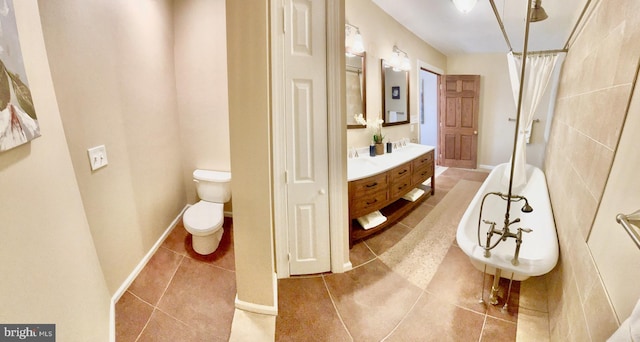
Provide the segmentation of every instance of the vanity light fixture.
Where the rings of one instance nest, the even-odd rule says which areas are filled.
[[[411,68],[411,64],[407,53],[400,49],[394,45],[392,54],[391,59],[387,62],[387,66],[392,68],[395,72],[404,71],[409,71]]]
[[[461,13],[465,14],[469,12],[473,9],[477,2],[477,0],[452,0],[455,6]]]
[[[345,25],[345,52],[347,56],[352,57],[356,54],[360,54],[365,51],[363,40],[358,27],[347,23]]]

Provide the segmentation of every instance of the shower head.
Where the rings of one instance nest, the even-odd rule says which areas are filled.
[[[530,22],[535,22],[542,21],[548,18],[548,16],[546,12],[542,6],[541,5],[541,0],[535,0],[534,6],[532,7],[530,17]]]
[[[533,208],[531,207],[525,197],[525,204],[522,208],[521,211],[525,213],[529,213],[533,211]]]

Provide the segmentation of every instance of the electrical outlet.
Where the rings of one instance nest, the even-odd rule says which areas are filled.
[[[88,153],[91,169],[92,170],[96,170],[105,166],[109,163],[108,162],[106,151],[106,147],[103,145],[93,147],[88,149]]]

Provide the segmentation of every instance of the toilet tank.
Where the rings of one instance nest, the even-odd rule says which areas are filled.
[[[208,202],[221,203],[229,202],[231,195],[231,173],[222,171],[202,170],[198,169],[193,172],[193,178],[196,183],[197,194],[200,199]]]

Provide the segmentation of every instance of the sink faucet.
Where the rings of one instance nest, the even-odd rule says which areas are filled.
[[[358,158],[359,156],[356,148],[350,146],[348,154],[348,158]]]

